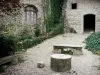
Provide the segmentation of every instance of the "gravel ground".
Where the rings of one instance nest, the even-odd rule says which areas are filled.
[[[56,44],[80,44],[81,46],[81,44],[85,45],[82,43],[84,40],[88,35],[89,34],[67,34],[66,37],[63,37],[63,35],[60,35],[53,38],[47,40],[43,42],[43,43],[36,46],[27,50],[26,54],[25,52],[26,58],[25,56],[26,61],[22,63],[20,63],[11,67],[9,67],[7,71],[5,72],[7,73],[1,74],[0,75],[100,75],[100,71],[99,69],[98,71],[96,66],[100,65],[100,56],[95,55],[83,48],[83,55],[77,56],[72,56],[72,68],[70,72],[66,72],[60,73],[55,72],[50,69],[50,57],[53,53],[52,54],[53,49],[53,45]],[[40,62],[41,62],[41,61],[45,63],[45,67],[41,69],[39,68],[37,68],[37,63]]]

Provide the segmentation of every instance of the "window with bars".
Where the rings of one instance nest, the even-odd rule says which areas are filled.
[[[38,11],[36,7],[34,6],[29,6],[25,7],[25,22],[28,24],[36,24],[37,20],[37,13]]]
[[[72,3],[71,8],[73,9],[77,9],[77,3]]]

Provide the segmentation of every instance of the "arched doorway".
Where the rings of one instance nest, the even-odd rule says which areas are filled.
[[[85,15],[84,16],[84,32],[91,31],[93,31],[94,33],[95,29],[95,15],[93,14],[87,14]]]

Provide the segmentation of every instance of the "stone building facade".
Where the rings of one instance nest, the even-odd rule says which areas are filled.
[[[43,6],[42,7],[43,3],[42,0],[20,0],[20,3],[21,3],[21,10],[20,13],[21,13],[21,20],[20,20],[22,25],[25,25],[26,28],[28,28],[29,31],[31,32],[31,34],[33,34],[34,35],[34,32],[37,25],[39,25],[40,30],[42,34],[44,32],[44,25],[43,25],[44,17],[43,17]],[[24,26],[23,27],[24,27]]]
[[[84,33],[86,31],[91,30],[89,31],[99,32],[100,30],[100,0],[67,0],[66,8],[65,12],[66,10],[66,21],[67,19],[66,25],[67,25],[71,28],[72,28],[78,33]]]
[[[35,24],[39,21],[42,21],[43,19],[43,13],[42,0],[20,0],[22,7],[21,8],[22,18],[21,22],[22,20],[22,24],[31,24],[29,25]]]
[[[5,25],[10,28],[11,27],[12,29],[11,32],[12,30],[12,34],[18,35],[17,34],[19,35],[21,32],[26,31],[26,33],[28,33],[33,36],[34,36],[35,27],[38,25],[39,25],[41,33],[42,33],[44,29],[42,28],[44,28],[43,25],[43,8],[42,3],[43,5],[42,0],[20,0],[20,3],[21,7],[18,11],[14,12],[16,13],[16,15],[12,13],[15,13],[13,12],[9,14],[11,15],[8,15],[4,13],[0,13],[0,23],[4,23],[2,24]],[[14,25],[13,28],[11,26],[13,24]]]

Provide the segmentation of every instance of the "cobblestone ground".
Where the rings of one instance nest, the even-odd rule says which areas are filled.
[[[47,40],[43,42],[43,43],[36,46],[27,50],[26,54],[25,52],[26,58],[25,56],[26,61],[22,63],[20,63],[11,67],[9,67],[7,71],[3,74],[0,74],[1,75],[100,75],[100,71],[99,69],[98,71],[96,66],[100,65],[100,56],[95,55],[85,49],[83,49],[83,55],[77,56],[72,56],[72,67],[71,71],[67,72],[59,73],[55,72],[50,69],[50,56],[54,53],[52,52],[53,50],[53,45],[56,44],[81,44],[85,45],[82,43],[84,40],[88,35],[89,34],[66,34],[66,37],[63,37],[63,35],[60,35],[53,38]],[[41,61],[45,63],[45,67],[43,69],[37,68],[37,63]]]

